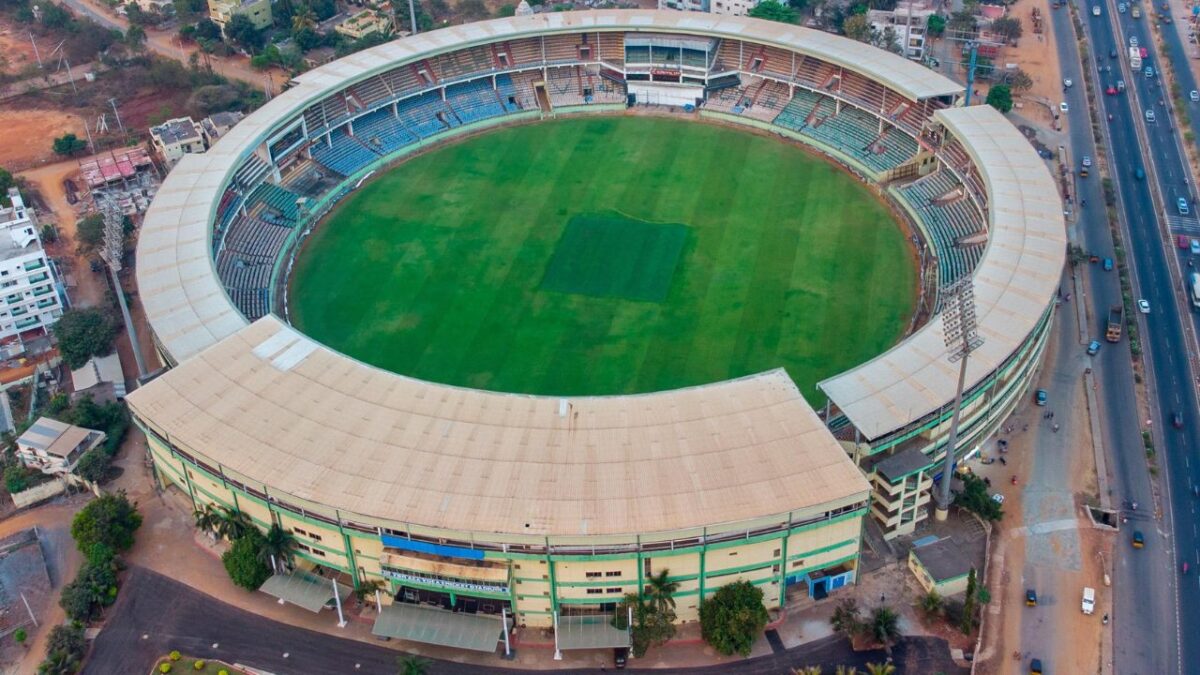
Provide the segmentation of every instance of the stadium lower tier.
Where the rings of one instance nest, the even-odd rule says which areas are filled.
[[[249,486],[204,460],[174,447],[143,424],[159,487],[180,489],[198,511],[211,507],[240,511],[264,530],[277,523],[295,536],[300,567],[320,570],[356,587],[378,581],[383,591],[379,600],[386,606],[414,603],[466,615],[500,615],[503,609],[520,626],[547,627],[579,617],[611,614],[626,594],[643,591],[650,577],[664,573],[680,586],[674,596],[679,621],[698,621],[699,602],[735,577],[761,588],[768,608],[781,608],[805,598],[821,598],[856,580],[866,501],[823,505],[812,510],[807,518],[791,522],[766,519],[683,532],[624,537],[597,537],[557,543],[555,538],[528,538],[523,541],[487,541],[482,533],[422,531],[409,524],[374,522],[262,488]],[[493,637],[488,652],[497,646]]]

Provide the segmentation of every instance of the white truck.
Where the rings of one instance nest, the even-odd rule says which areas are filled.
[[[1140,69],[1142,64],[1142,60],[1139,47],[1131,46],[1129,49],[1130,66],[1135,71]]]
[[[1094,613],[1095,601],[1095,589],[1088,587],[1084,587],[1081,605],[1082,611],[1085,615],[1091,615]]]

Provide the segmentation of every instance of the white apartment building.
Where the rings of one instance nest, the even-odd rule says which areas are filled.
[[[25,206],[16,188],[9,188],[8,195],[12,205],[8,208],[0,208],[0,310],[0,342],[24,332],[36,329],[46,330],[63,314],[63,305],[57,290],[57,279],[40,240],[37,223],[32,210]]]
[[[907,58],[919,61],[923,59],[926,43],[928,20],[936,11],[924,1],[900,1],[892,11],[880,10],[868,10],[867,19],[875,33],[882,34],[890,27],[893,31],[901,54]]]
[[[153,147],[168,169],[172,168],[185,154],[200,153],[205,152],[206,148],[202,127],[189,117],[170,119],[160,125],[149,128]]]
[[[658,9],[663,10],[671,9],[675,10],[705,12],[721,15],[744,16],[748,14],[750,10],[757,6],[761,0],[658,0]],[[781,1],[786,5],[786,0]]]

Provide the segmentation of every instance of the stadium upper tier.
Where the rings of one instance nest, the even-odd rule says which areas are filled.
[[[845,453],[782,372],[643,396],[565,399],[494,394],[428,383],[371,368],[314,343],[269,314],[288,248],[346,192],[408,151],[490,124],[593,109],[619,110],[627,94],[670,99],[673,89],[699,95],[701,115],[771,131],[812,145],[871,180],[896,184],[926,176],[892,191],[924,232],[942,281],[974,274],[984,348],[971,361],[971,387],[1027,346],[1047,314],[1066,253],[1060,202],[1047,168],[1013,126],[990,107],[951,109],[963,88],[899,56],[830,34],[750,19],[671,12],[607,10],[504,19],[443,29],[369,49],[311,71],[234,128],[206,154],[186,156],[169,174],[145,218],[138,246],[137,283],[157,347],[173,369],[128,398],[142,426],[213,473],[331,518],[349,514],[365,525],[404,522],[459,532],[569,537],[681,531],[718,524],[790,523],[861,503],[868,487]],[[878,358],[820,384],[835,406],[868,440],[896,433],[951,406],[956,372],[944,359],[941,323],[933,320]]]

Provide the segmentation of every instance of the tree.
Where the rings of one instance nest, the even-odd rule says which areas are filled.
[[[123,490],[113,494],[107,494],[90,502],[76,514],[71,527],[71,533],[80,551],[86,554],[95,546],[99,544],[106,545],[117,553],[128,550],[133,544],[134,534],[142,522],[142,517],[138,512],[135,505],[129,501]]]
[[[261,49],[265,43],[265,37],[262,31],[255,27],[251,20],[245,14],[234,14],[225,27],[225,35],[232,42],[250,52],[254,53]]]
[[[385,589],[384,583],[378,579],[372,579],[360,582],[358,586],[354,589],[353,593],[359,605],[365,604],[369,598],[373,598],[376,592]]]
[[[946,27],[953,31],[967,33],[974,33],[977,29],[977,21],[974,13],[968,10],[961,10],[952,13]]]
[[[291,567],[294,557],[297,542],[292,534],[282,528],[278,523],[273,523],[265,536],[261,540],[258,555],[261,562],[265,564],[270,564],[273,572],[278,571],[278,567],[286,568]]]
[[[62,358],[69,368],[76,369],[82,367],[91,357],[105,355],[112,352],[114,340],[117,332],[115,322],[110,315],[97,309],[72,309],[65,312],[52,327]]]
[[[866,664],[867,670],[867,675],[893,675],[896,671],[896,666],[889,662],[877,664],[873,662],[869,662]]]
[[[402,656],[397,657],[398,675],[426,675],[431,664],[430,661],[419,656],[413,655]]]
[[[271,571],[267,565],[260,560],[259,553],[262,547],[262,535],[256,530],[252,530],[235,540],[229,550],[222,555],[222,562],[230,578],[234,584],[247,590],[256,591],[271,575]]]
[[[29,487],[28,471],[21,463],[14,463],[5,468],[4,473],[5,488],[11,494],[15,494],[23,491]]]
[[[239,102],[240,94],[236,87],[224,84],[218,85],[205,85],[194,90],[188,101],[188,106],[206,115],[231,109]]]
[[[50,632],[47,642],[47,657],[38,668],[39,675],[72,675],[79,670],[86,651],[86,642],[83,627],[76,623],[56,626]]]
[[[81,457],[75,468],[74,473],[81,478],[92,483],[100,483],[108,474],[112,462],[102,448],[98,447],[87,452]]]
[[[888,26],[882,31],[873,31],[872,36],[872,43],[877,47],[895,53],[900,53],[902,49],[896,32],[893,26]]]
[[[291,18],[291,31],[293,35],[305,29],[311,29],[315,27],[317,23],[315,14],[310,6],[303,5],[295,11]]]
[[[674,611],[676,604],[673,595],[679,588],[679,582],[669,581],[668,570],[664,568],[658,574],[650,576],[646,581],[645,593],[654,610],[661,613],[670,610]]]
[[[86,141],[78,138],[74,133],[68,133],[60,137],[53,140],[52,148],[54,153],[69,157],[73,156],[83,151],[87,146]]]
[[[459,0],[457,7],[458,12],[468,21],[476,21],[488,18],[490,13],[483,0]]]
[[[0,168],[0,207],[11,207],[11,201],[8,196],[8,189],[16,186],[16,180],[12,173],[5,169]]]
[[[967,585],[964,598],[962,618],[961,617],[960,630],[965,634],[970,634],[975,626],[975,616],[977,609],[977,582],[975,569],[972,567],[968,574]]]
[[[500,18],[504,18],[511,17],[515,15],[516,6],[510,3],[507,3],[502,5],[497,9],[496,16]]]
[[[946,26],[946,20],[942,15],[934,14],[929,16],[927,23],[927,33],[933,37],[940,37],[944,33]]]
[[[635,658],[641,658],[649,648],[663,644],[675,635],[675,611],[669,607],[657,608],[653,603],[644,601],[635,593],[629,593],[618,605],[612,621],[613,626],[622,630],[628,627],[628,619],[631,614],[634,622],[631,631],[631,648]]]
[[[207,18],[202,18],[195,25],[194,37],[198,41],[202,40],[217,41],[221,40],[221,31],[219,26],[214,22]]]
[[[842,28],[843,32],[848,38],[862,42],[870,43],[872,35],[872,29],[865,16],[861,14],[857,14],[847,18],[844,22]]]
[[[93,564],[89,562],[84,564],[74,580],[63,587],[60,598],[60,605],[71,620],[80,622],[85,624],[99,617],[103,609],[115,600],[117,589],[115,568],[111,562],[104,562]]]
[[[217,533],[223,537],[233,541],[243,537],[251,532],[258,533],[257,529],[250,518],[243,512],[222,507],[222,518],[218,526]]]
[[[789,6],[773,0],[763,0],[759,4],[749,11],[748,16],[755,18],[784,23],[795,23],[797,19],[796,12]]]
[[[923,613],[928,617],[933,617],[937,615],[941,612],[943,605],[943,598],[935,590],[931,590],[920,597],[919,606]]]
[[[224,520],[224,514],[210,503],[206,503],[200,508],[194,510],[193,513],[194,522],[197,529],[209,532],[217,535]]]
[[[127,47],[136,54],[140,53],[144,50],[147,37],[144,28],[136,24],[130,26],[126,32],[124,37],[124,41]]]
[[[986,99],[986,103],[1003,113],[1011,111],[1013,104],[1011,90],[1008,85],[999,84],[991,86]]]
[[[1023,36],[1023,29],[1022,24],[1019,18],[1006,16],[994,20],[991,24],[990,28],[991,32],[1003,38],[1009,42],[1014,42]]]
[[[27,631],[23,628],[18,628],[13,634],[15,642],[24,646],[27,640],[28,636]]]
[[[763,592],[748,581],[738,581],[719,588],[712,598],[702,603],[700,611],[702,638],[723,655],[737,654],[748,656],[754,642],[763,630],[769,618],[766,610],[763,606]]]
[[[1002,507],[988,495],[987,487],[983,480],[972,474],[964,474],[962,478],[964,488],[960,491],[955,491],[955,502],[961,507],[989,521],[997,521],[1003,517]],[[989,92],[989,100],[992,92]],[[991,90],[995,91],[996,87]]]
[[[1033,85],[1033,79],[1023,70],[1018,68],[1011,70],[1003,70],[996,79],[997,83],[1007,85],[1015,92],[1023,92],[1029,90]]]
[[[888,606],[880,606],[874,610],[867,625],[871,635],[876,641],[882,644],[890,657],[892,644],[901,636],[898,623],[898,614]]]
[[[846,598],[836,606],[830,620],[833,629],[844,637],[851,640],[856,636],[861,633],[864,628],[860,609],[855,598]]]
[[[76,223],[76,237],[79,247],[85,252],[95,249],[103,243],[104,235],[104,218],[101,213],[97,212],[87,215]]]

